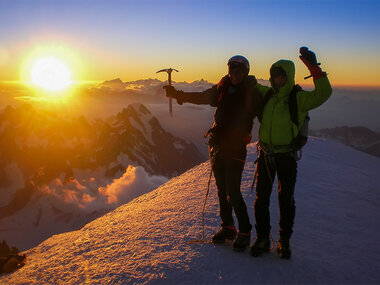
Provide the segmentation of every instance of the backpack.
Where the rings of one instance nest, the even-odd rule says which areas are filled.
[[[298,134],[295,138],[292,130],[293,141],[291,144],[295,151],[301,150],[307,142],[308,138],[308,129],[310,118],[308,112],[301,126],[299,124],[298,112],[297,93],[303,89],[297,83],[292,89],[289,95],[289,110],[292,122],[297,126],[298,130]],[[264,95],[262,110],[263,110],[266,104],[273,95],[273,90],[272,88]],[[258,118],[261,123],[262,117],[262,112]]]

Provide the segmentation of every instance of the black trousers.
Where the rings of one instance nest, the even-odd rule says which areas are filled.
[[[256,197],[254,205],[255,210],[256,228],[257,236],[265,238],[269,237],[271,227],[270,224],[270,216],[269,207],[274,177],[277,173],[278,179],[278,197],[280,212],[279,230],[280,238],[285,239],[289,239],[293,231],[293,226],[295,215],[295,207],[294,192],[296,180],[297,168],[297,164],[294,155],[289,153],[283,154],[265,155],[261,150],[258,160],[258,169],[257,178]]]
[[[252,226],[250,223],[247,208],[241,193],[240,188],[242,173],[243,172],[246,154],[246,150],[245,147],[237,158],[226,157],[221,154],[217,153],[213,160],[213,170],[218,192],[220,211],[220,215],[222,222],[222,227],[229,226],[234,226],[234,220],[232,214],[233,209],[238,220],[238,227],[240,232],[247,233],[251,232]]]

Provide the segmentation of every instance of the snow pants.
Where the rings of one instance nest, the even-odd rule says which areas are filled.
[[[213,171],[217,186],[220,209],[220,215],[222,222],[221,227],[230,226],[234,226],[234,221],[232,213],[233,209],[238,221],[238,228],[241,233],[250,233],[252,226],[250,223],[247,208],[241,193],[240,187],[242,174],[244,168],[246,153],[246,149],[244,148],[238,159],[223,156],[218,153],[215,156],[213,162]]]
[[[273,183],[276,173],[278,177],[278,198],[280,211],[279,232],[281,239],[290,239],[293,230],[293,226],[295,215],[295,207],[294,192],[296,180],[297,167],[297,163],[293,154],[289,153],[269,155],[265,155],[261,150],[258,160],[256,195],[254,206],[255,210],[256,227],[257,237],[268,238],[270,234],[270,217],[269,206]]]

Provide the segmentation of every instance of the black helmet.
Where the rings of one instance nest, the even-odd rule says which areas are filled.
[[[243,67],[247,73],[248,74],[250,70],[250,65],[248,59],[243,56],[239,55],[236,55],[232,57],[228,60],[228,66],[229,68],[240,67],[240,68]]]

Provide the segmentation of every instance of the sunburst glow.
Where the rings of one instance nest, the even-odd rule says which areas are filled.
[[[33,83],[48,90],[53,91],[63,90],[66,87],[72,83],[70,70],[68,68],[63,62],[56,58],[51,57],[37,59],[31,69],[31,78]]]

